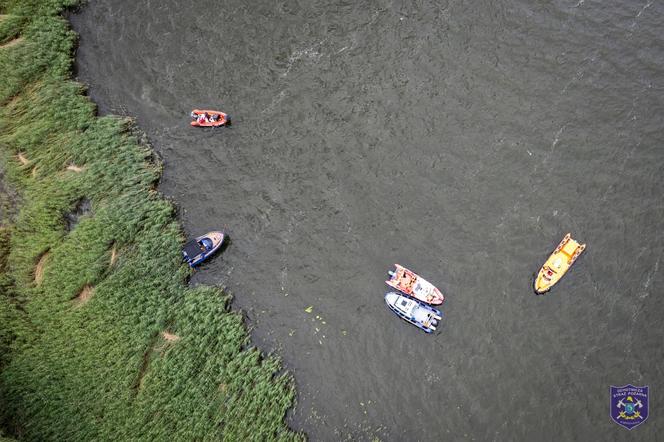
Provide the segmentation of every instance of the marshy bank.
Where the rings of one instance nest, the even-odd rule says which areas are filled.
[[[84,87],[70,79],[76,37],[60,14],[64,8],[77,6],[77,0],[6,1],[0,1],[0,149],[6,181],[17,189],[21,201],[16,210],[4,210],[0,240],[0,432],[24,440],[87,440],[302,439],[285,425],[284,418],[295,397],[292,377],[282,371],[278,358],[264,355],[250,343],[241,315],[228,309],[229,296],[212,287],[187,288],[190,270],[181,263],[180,246],[184,237],[173,207],[154,190],[162,170],[148,146],[139,140],[132,120],[110,116],[97,119],[95,106],[85,95]]]

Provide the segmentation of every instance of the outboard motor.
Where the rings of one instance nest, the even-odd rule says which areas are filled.
[[[394,277],[395,276],[395,272],[390,270],[390,271],[387,272],[390,277]]]

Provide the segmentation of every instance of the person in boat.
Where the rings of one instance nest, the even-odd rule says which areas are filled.
[[[220,115],[218,114],[214,114],[210,116],[210,122],[216,122],[220,119]]]
[[[209,119],[207,112],[206,112],[199,114],[197,118],[197,123],[202,124],[208,123]]]

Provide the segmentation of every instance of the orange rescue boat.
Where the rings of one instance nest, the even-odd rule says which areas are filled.
[[[194,109],[190,114],[192,119],[191,124],[192,126],[205,127],[217,127],[231,124],[230,115],[219,111]]]
[[[580,244],[575,240],[571,238],[571,234],[568,232],[541,268],[534,282],[534,289],[537,294],[543,294],[550,290],[552,286],[556,284],[568,270],[586,248],[586,244]]]
[[[431,305],[438,305],[443,303],[444,297],[438,288],[423,278],[406,268],[398,264],[395,264],[395,271],[388,271],[390,279],[385,281],[387,285],[394,288],[403,293]]]

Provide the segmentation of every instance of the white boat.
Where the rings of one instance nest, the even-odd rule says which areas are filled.
[[[385,301],[389,308],[399,317],[423,330],[428,333],[435,331],[442,317],[442,313],[438,310],[421,301],[400,294],[395,292],[389,292],[385,294]]]

